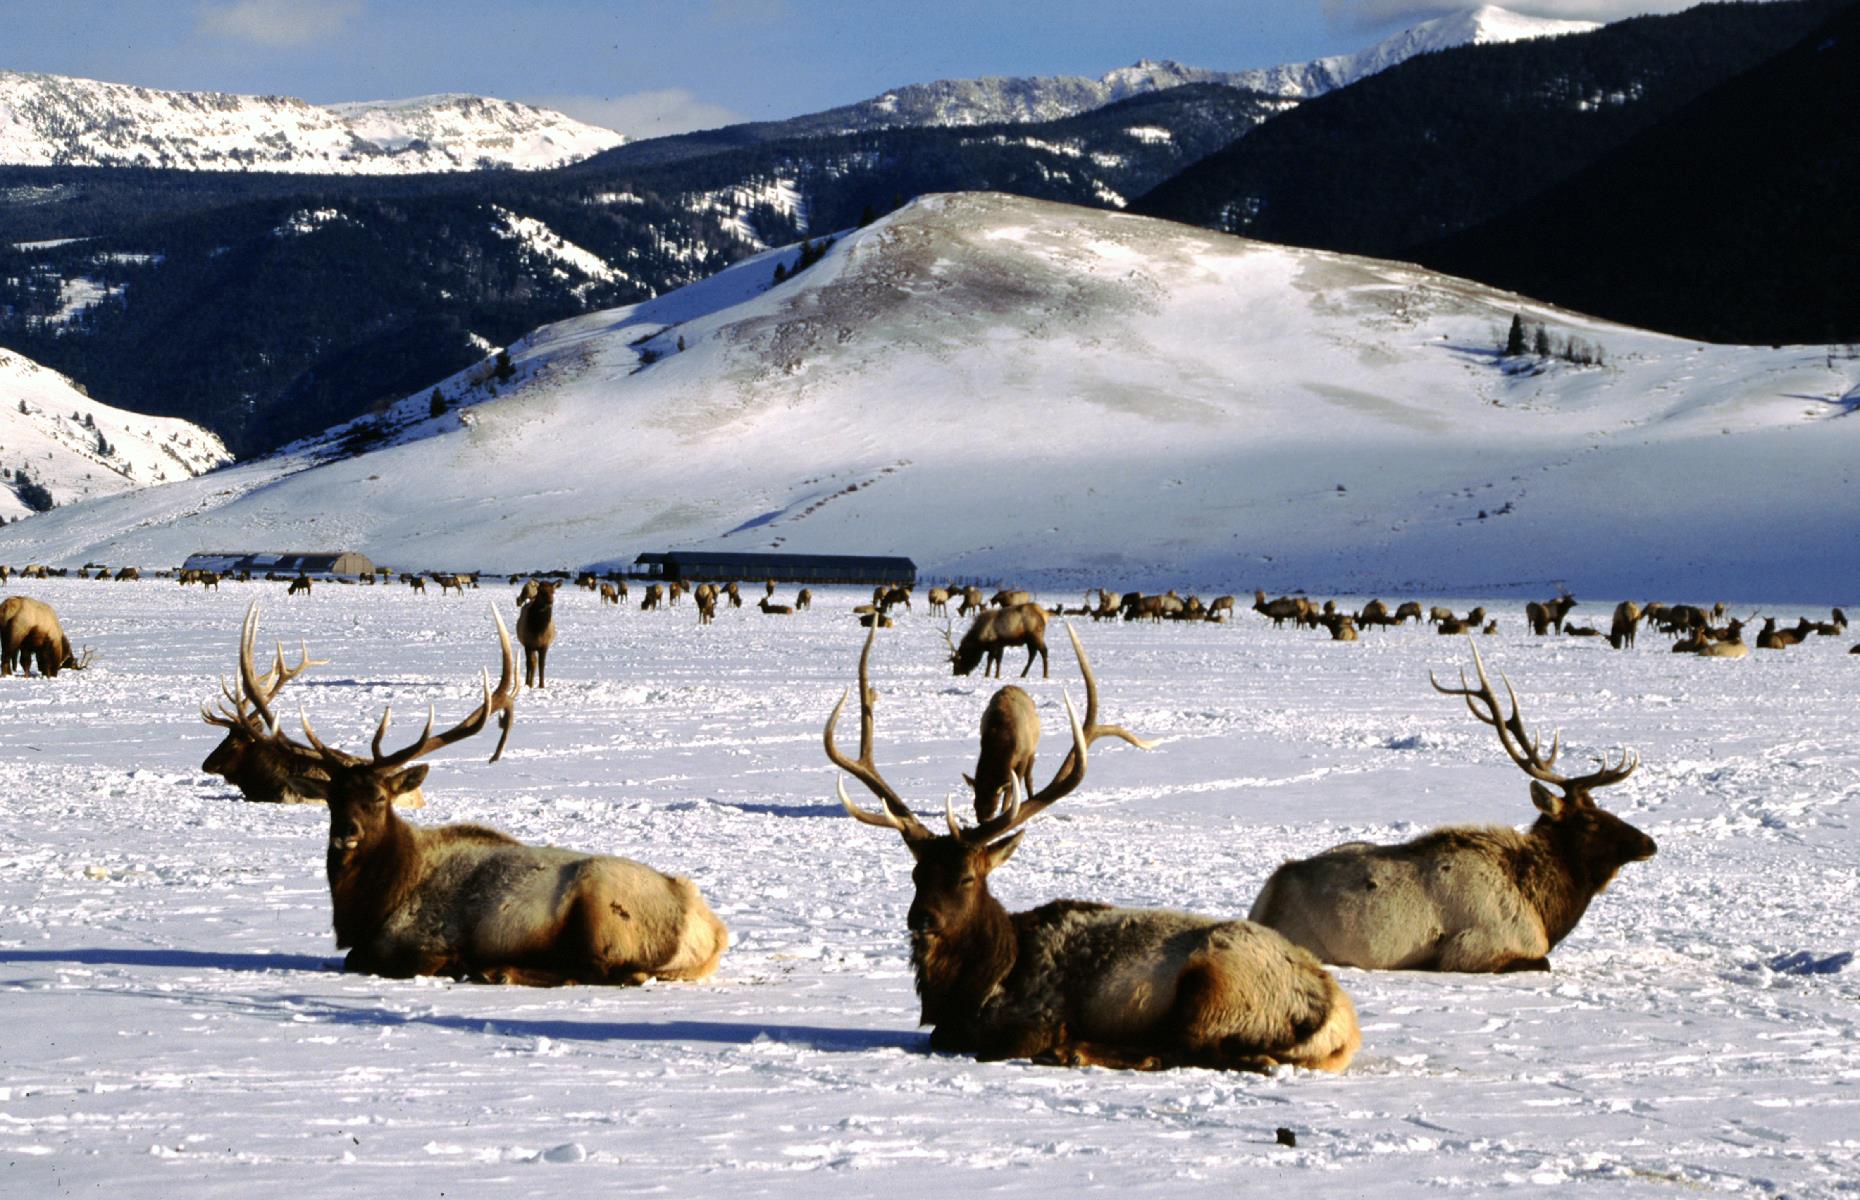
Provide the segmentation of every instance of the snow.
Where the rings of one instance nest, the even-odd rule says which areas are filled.
[[[1106,573],[1128,587],[1364,591],[1425,586],[1458,593],[1553,594],[1558,583],[1606,594],[1700,594],[1827,603],[1860,589],[1860,425],[1851,419],[1860,359],[1830,348],[1709,346],[1610,324],[1412,266],[1259,243],[1157,221],[995,195],[932,196],[838,240],[823,260],[776,288],[772,270],[797,250],[771,251],[654,301],[548,325],[508,347],[516,377],[497,383],[488,360],[438,385],[461,410],[430,419],[427,385],[387,413],[388,445],[354,458],[339,450],[350,428],[209,477],[50,514],[0,530],[0,560],[177,564],[202,547],[344,545],[391,564],[510,570],[632,561],[639,552],[677,547],[910,555],[924,571],[1086,586]],[[1496,356],[1512,315],[1603,348],[1605,367]]]
[[[500,206],[492,205],[499,222],[494,228],[497,235],[520,242],[535,257],[560,265],[551,268],[558,277],[566,279],[570,270],[586,278],[585,282],[572,289],[582,296],[597,282],[611,282],[624,276],[593,252],[565,239],[540,220],[515,213]]]
[[[223,585],[222,592],[57,580],[29,584],[100,657],[84,675],[4,680],[9,716],[0,725],[0,987],[8,1020],[0,1127],[8,1192],[158,1190],[163,1196],[421,1194],[609,1194],[646,1188],[727,1195],[941,1195],[973,1187],[1036,1195],[1233,1192],[1435,1197],[1586,1184],[1616,1194],[1844,1195],[1860,1170],[1854,1087],[1860,1076],[1860,843],[1846,639],[1728,662],[1668,654],[1658,636],[1618,655],[1592,640],[1530,639],[1511,603],[1482,652],[1517,684],[1529,723],[1564,730],[1567,761],[1631,746],[1645,765],[1600,802],[1659,840],[1655,859],[1628,866],[1538,976],[1337,972],[1361,1012],[1365,1048],[1345,1075],[1073,1072],[933,1055],[916,1023],[904,928],[910,861],[898,839],[840,815],[818,740],[826,712],[852,678],[861,639],[848,590],[824,590],[811,612],[784,619],[728,609],[700,629],[689,605],[654,615],[563,592],[548,691],[525,693],[504,762],[475,742],[435,757],[418,823],[487,822],[529,840],[626,855],[693,877],[735,935],[712,983],[535,991],[342,975],[329,930],[321,809],[247,805],[196,766],[218,739],[196,711],[217,694],[247,601],[264,598],[261,633],[334,660],[291,685],[324,736],[359,749],[383,706],[460,717],[494,651],[485,600],[512,608],[502,585],[456,600],[391,588],[325,588],[287,604],[281,585]],[[1081,625],[1107,715],[1163,743],[1150,754],[1101,743],[1084,787],[1035,823],[992,887],[1014,909],[1065,896],[1240,915],[1276,863],[1348,839],[1397,840],[1442,822],[1528,823],[1527,784],[1487,730],[1426,682],[1467,664],[1465,643],[1409,627],[1342,645],[1243,613],[1228,626]],[[974,760],[976,722],[994,682],[947,675],[939,620],[923,616],[920,605],[874,651],[879,766],[928,818]],[[1045,722],[1041,780],[1061,756],[1060,689],[1079,690],[1071,654],[1055,643],[1051,678],[1026,680]],[[1464,610],[1481,596],[1398,593]],[[1577,617],[1606,619],[1607,600],[1583,594]]]
[[[98,402],[78,390],[67,377],[13,352],[0,349],[0,467],[12,473],[24,469],[61,505],[125,492],[167,480],[193,477],[231,461],[231,456],[216,436],[184,420],[133,413]],[[0,485],[0,515],[10,523],[32,511],[14,493],[11,474]],[[19,565],[25,561],[0,552],[0,560]],[[109,444],[110,454],[100,452],[99,435]]]
[[[575,121],[560,113],[499,99],[454,94],[320,106],[290,97],[166,91],[70,77],[0,70],[0,163],[19,165],[144,166],[200,170],[257,170],[321,174],[401,174],[486,168],[546,169],[577,161],[625,142],[619,133]]]

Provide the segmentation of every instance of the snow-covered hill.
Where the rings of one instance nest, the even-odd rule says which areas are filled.
[[[543,169],[573,162],[622,143],[623,136],[552,111],[501,99],[452,94],[400,100],[318,106],[290,97],[165,91],[84,79],[0,70],[0,163],[18,165],[142,166],[206,170],[249,170],[325,174],[402,174],[491,168]]]
[[[630,561],[638,552],[679,546],[912,555],[927,572],[1138,586],[1156,582],[1344,590],[1541,591],[1558,583],[1614,594],[1688,593],[1812,600],[1860,585],[1860,421],[1860,362],[1823,349],[1712,347],[1615,326],[1407,265],[1247,241],[1148,219],[986,194],[930,197],[840,240],[822,262],[772,288],[776,250],[655,301],[546,326],[509,349],[516,374],[499,384],[485,364],[441,385],[453,409],[433,419],[427,388],[386,415],[383,445],[353,429],[214,476],[39,517],[0,532],[0,560],[175,562],[201,547],[349,546],[393,565],[508,569]],[[1606,366],[1496,356],[1517,313],[1558,345],[1572,337],[1600,352]]]
[[[64,376],[11,351],[0,349],[0,516],[10,522],[33,511],[19,495],[24,481],[42,486],[55,504],[64,505],[194,476],[231,461],[231,456],[215,435],[187,421],[133,413],[91,400]]]
[[[1530,17],[1490,5],[1453,13],[1415,25],[1359,52],[1264,68],[1225,72],[1148,59],[1095,78],[1078,76],[1008,77],[937,81],[898,88],[869,100],[818,114],[809,124],[828,124],[846,130],[925,125],[944,126],[1057,120],[1138,95],[1194,83],[1212,83],[1253,90],[1295,101],[1309,99],[1381,71],[1417,55],[1463,45],[1513,41],[1587,31],[1598,27],[1594,22]]]

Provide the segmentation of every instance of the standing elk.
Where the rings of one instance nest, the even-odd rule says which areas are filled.
[[[490,762],[499,759],[512,727],[516,694],[515,659],[507,629],[493,608],[503,664],[496,692],[484,675],[482,703],[456,726],[435,735],[431,713],[421,737],[396,752],[383,753],[392,710],[383,712],[368,759],[323,744],[305,717],[301,743],[280,730],[252,661],[259,610],[249,610],[240,642],[241,699],[250,705],[249,733],[268,740],[293,764],[292,789],[326,801],[331,815],[326,864],[337,945],[348,950],[344,970],[400,978],[439,975],[535,986],[581,983],[631,985],[653,978],[696,981],[712,974],[727,945],[728,934],[689,879],[669,876],[629,859],[521,844],[503,832],[476,825],[416,826],[403,821],[392,809],[392,799],[420,787],[429,769],[412,761],[481,732],[495,713],[503,730]]]
[[[1253,609],[1271,620],[1275,628],[1281,627],[1286,620],[1292,620],[1301,625],[1310,608],[1309,601],[1302,597],[1281,597],[1268,602],[1262,589],[1256,591]]]
[[[660,608],[663,602],[663,591],[661,585],[656,583],[647,585],[640,605],[641,611],[650,611]]]
[[[998,608],[1009,608],[1032,603],[1031,594],[1025,590],[1002,588],[993,596],[989,598],[988,605]]]
[[[856,821],[898,831],[915,862],[908,924],[921,1023],[932,1026],[931,1048],[991,1061],[1025,1057],[1045,1064],[1142,1069],[1185,1067],[1264,1071],[1279,1063],[1342,1071],[1361,1043],[1353,1004],[1313,956],[1261,925],[1164,910],[1128,909],[1065,899],[1012,915],[988,890],[987,876],[1014,855],[1028,822],[1083,783],[1093,728],[1082,726],[1068,696],[1065,703],[1074,744],[1051,782],[1030,796],[1012,774],[1005,810],[966,829],[946,801],[947,835],[925,827],[880,774],[873,757],[873,699],[866,674],[874,635],[869,635],[859,661],[860,747],[856,761],[838,751],[833,735],[847,695],[832,709],[823,738],[828,759],[879,797],[883,810],[862,810],[848,797],[843,776],[836,781],[837,798]]]
[[[95,654],[87,648],[81,659],[75,655],[54,609],[48,604],[34,598],[14,595],[0,602],[0,675],[30,675],[35,663],[41,676],[55,677],[63,670],[82,671],[91,664]]]
[[[1473,645],[1478,686],[1445,687],[1429,676],[1437,692],[1463,698],[1475,719],[1494,728],[1508,757],[1531,779],[1530,797],[1542,814],[1527,833],[1505,826],[1447,826],[1394,846],[1347,842],[1312,858],[1285,863],[1268,879],[1249,915],[1331,964],[1365,968],[1487,972],[1549,969],[1547,955],[1575,927],[1596,895],[1608,886],[1623,865],[1653,857],[1656,843],[1643,832],[1597,806],[1591,792],[1624,781],[1639,765],[1631,752],[1587,775],[1571,778],[1553,771],[1561,740],[1554,738],[1547,752],[1522,724],[1515,689],[1505,680],[1512,712],[1505,716]]]
[[[1391,626],[1399,624],[1384,602],[1379,599],[1371,599],[1355,618],[1356,625],[1366,629],[1382,626]]]
[[[797,612],[811,609],[812,593],[810,588],[802,587],[797,594],[794,606]]]
[[[1399,626],[1411,618],[1420,624],[1424,619],[1422,607],[1417,601],[1408,601],[1400,604],[1395,611],[1393,617],[1395,624]]]
[[[307,575],[301,574],[290,582],[287,588],[287,596],[301,593],[307,596],[311,594],[312,588],[312,581]]]
[[[602,603],[617,606],[621,603],[621,598],[618,591],[612,583],[600,583],[599,588],[599,595]]]
[[[1616,607],[1613,614],[1608,640],[1612,648],[1619,650],[1634,646],[1637,628],[1643,614],[1641,608],[1631,601],[1622,601]]]
[[[1024,792],[1032,792],[1032,775],[1041,730],[1035,704],[1025,691],[1010,684],[997,690],[985,709],[980,726],[980,749],[974,774],[962,776],[972,791],[977,820],[985,821],[996,816],[1013,779],[1018,779]],[[1154,746],[1120,726],[1097,724],[1098,698],[1097,683],[1075,630],[1067,623],[1067,631],[1083,676],[1087,700],[1086,727],[1092,731],[1091,740],[1114,736],[1146,751]]]
[[[927,594],[928,610],[930,615],[947,615],[947,606],[950,595],[949,589],[941,587],[932,587]]]
[[[541,582],[532,599],[521,607],[517,623],[517,636],[524,649],[524,686],[541,688],[546,686],[546,660],[556,634],[553,618],[553,603],[557,586],[556,582]]]
[[[963,589],[960,594],[961,598],[956,616],[965,617],[988,606],[980,587],[970,586]]]
[[[698,586],[694,593],[694,601],[698,610],[699,625],[708,625],[714,621],[718,602],[719,592],[715,585],[706,583]]]
[[[433,573],[432,580],[440,586],[442,596],[452,591],[457,591],[462,597],[465,585],[465,581],[456,573]]]
[[[139,568],[131,566],[120,569],[115,576],[115,580],[119,582],[128,581],[140,581],[140,573]]]
[[[890,608],[901,604],[907,611],[911,609],[912,589],[904,586],[881,586],[875,589],[873,602],[881,612],[888,612]]]
[[[1564,622],[1569,612],[1579,602],[1565,590],[1554,600],[1543,602],[1533,601],[1526,604],[1526,617],[1532,633],[1538,636],[1545,636],[1553,627],[1558,634],[1563,634]]]
[[[1009,608],[987,609],[979,612],[959,645],[953,642],[949,629],[945,629],[944,636],[950,647],[950,659],[955,675],[969,675],[986,655],[985,675],[1000,677],[1005,650],[1011,646],[1026,646],[1029,655],[1020,677],[1027,677],[1036,654],[1042,663],[1042,678],[1049,677],[1047,648],[1043,639],[1048,615],[1035,604],[1029,603]]]

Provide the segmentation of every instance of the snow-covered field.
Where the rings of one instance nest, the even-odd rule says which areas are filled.
[[[536,991],[340,975],[328,925],[321,809],[248,805],[197,766],[217,739],[196,713],[230,667],[244,605],[264,597],[262,633],[334,660],[289,686],[325,735],[357,746],[390,700],[407,728],[428,700],[456,720],[496,652],[485,600],[511,605],[504,586],[454,598],[335,586],[287,602],[281,585],[225,585],[221,592],[70,580],[30,585],[101,658],[87,674],[1,682],[0,757],[0,1190],[22,1196],[133,1189],[141,1195],[501,1195],[1093,1193],[1406,1195],[1524,1193],[1839,1195],[1860,1190],[1860,841],[1849,641],[1829,639],[1736,662],[1671,655],[1656,636],[1619,655],[1595,641],[1529,639],[1511,603],[1484,652],[1520,686],[1528,722],[1565,731],[1567,759],[1632,746],[1646,765],[1601,802],[1659,840],[1658,857],[1628,867],[1539,975],[1476,977],[1340,971],[1362,1014],[1365,1049],[1343,1076],[1069,1071],[932,1056],[917,1028],[903,926],[910,861],[896,838],[841,816],[818,739],[826,712],[853,675],[861,639],[841,590],[792,619],[728,610],[702,630],[689,604],[661,615],[600,608],[587,592],[563,593],[549,690],[524,695],[506,760],[487,766],[488,738],[438,756],[417,821],[484,821],[528,839],[629,855],[696,879],[736,938],[711,984]],[[1065,895],[1241,915],[1274,864],[1348,838],[1395,839],[1444,821],[1527,823],[1526,780],[1462,706],[1426,684],[1468,662],[1466,644],[1409,627],[1342,646],[1243,614],[1231,626],[1080,626],[1103,687],[1105,716],[1163,741],[1153,753],[1103,746],[1084,787],[1035,824],[994,889],[1013,908]],[[973,761],[976,723],[992,684],[947,675],[939,630],[920,610],[875,650],[879,762],[899,790],[930,811]],[[1031,681],[1047,726],[1042,781],[1061,757],[1060,690],[1079,678],[1059,636],[1050,680]]]

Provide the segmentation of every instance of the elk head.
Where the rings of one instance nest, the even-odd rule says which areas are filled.
[[[225,688],[219,710],[201,709],[204,721],[228,732],[200,767],[204,772],[220,775],[239,789],[248,800],[260,802],[278,802],[289,798],[291,759],[274,749],[268,733],[254,718],[246,692]],[[294,668],[286,664],[281,644],[277,648],[273,668],[253,681],[268,706],[285,684],[313,665],[327,665],[328,660],[311,660],[306,644],[300,643],[300,661]]]
[[[1596,771],[1571,778],[1553,770],[1560,747],[1560,735],[1554,736],[1547,752],[1537,737],[1527,732],[1520,718],[1518,697],[1508,679],[1502,676],[1510,701],[1510,716],[1501,716],[1501,707],[1483,667],[1476,643],[1471,643],[1478,687],[1469,686],[1462,670],[1459,688],[1443,686],[1430,674],[1430,683],[1443,694],[1461,696],[1476,719],[1494,728],[1507,755],[1531,778],[1530,795],[1541,814],[1532,831],[1557,846],[1587,884],[1599,892],[1625,863],[1651,858],[1658,849],[1653,838],[1620,818],[1599,808],[1593,797],[1594,790],[1624,781],[1638,768],[1639,758],[1626,750],[1614,764],[1598,758]]]
[[[391,707],[383,711],[367,759],[330,746],[319,739],[305,714],[301,719],[305,742],[285,736],[270,708],[270,697],[277,690],[255,672],[253,653],[259,610],[256,601],[248,611],[241,639],[239,692],[226,691],[235,713],[243,714],[249,731],[261,734],[290,764],[289,786],[297,795],[327,801],[330,814],[329,861],[333,880],[341,863],[375,845],[398,821],[390,812],[394,798],[419,788],[428,771],[426,765],[410,766],[414,759],[479,733],[496,712],[502,732],[490,762],[500,758],[512,726],[517,685],[515,657],[508,632],[499,614],[492,608],[502,655],[500,683],[493,693],[487,674],[482,675],[483,702],[456,726],[436,734],[432,709],[420,738],[392,753],[383,750],[391,719]]]

